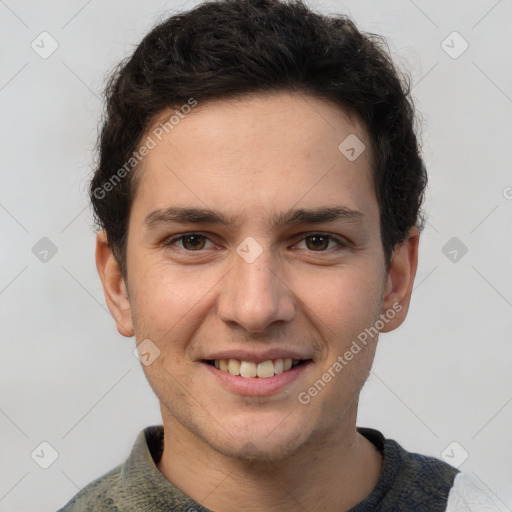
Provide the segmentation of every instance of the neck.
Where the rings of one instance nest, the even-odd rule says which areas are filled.
[[[363,500],[374,488],[380,476],[382,465],[382,456],[375,446],[355,430],[356,410],[350,415],[350,419],[329,435],[322,433],[285,459],[275,462],[248,461],[225,456],[182,427],[169,415],[162,411],[164,422],[164,450],[158,467],[162,474],[184,493],[202,505],[218,512],[238,512],[242,504],[246,512],[290,512],[302,509],[314,512],[328,510],[348,510]]]

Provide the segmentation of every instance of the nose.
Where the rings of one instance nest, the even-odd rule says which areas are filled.
[[[235,323],[252,333],[262,332],[275,322],[288,322],[295,317],[295,302],[293,292],[285,281],[284,276],[280,275],[279,266],[277,262],[269,249],[265,249],[256,260],[249,262],[236,255],[233,269],[226,277],[223,289],[219,296],[217,312],[222,321],[231,324]]]

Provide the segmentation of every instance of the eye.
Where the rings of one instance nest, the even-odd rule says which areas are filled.
[[[304,247],[299,246],[304,242],[306,248],[311,251],[320,252],[324,252],[330,249],[336,248],[331,245],[333,243],[338,247],[343,247],[346,245],[341,240],[330,235],[325,234],[321,233],[315,233],[307,236],[302,239],[300,243],[296,245],[296,248],[303,249]]]
[[[181,250],[188,252],[198,252],[216,246],[208,237],[200,233],[186,233],[174,237],[162,243],[166,248]],[[329,252],[337,248],[346,247],[347,244],[341,239],[325,233],[312,233],[302,238],[295,246],[296,249],[305,249],[314,252]]]
[[[212,243],[207,237],[198,233],[187,233],[175,237],[163,243],[168,247],[178,244],[182,245],[177,249],[182,249],[188,251],[199,251],[205,248],[207,242]]]

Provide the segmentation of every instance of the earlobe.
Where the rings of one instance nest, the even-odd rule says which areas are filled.
[[[404,241],[396,247],[393,253],[391,262],[387,278],[385,294],[381,313],[385,315],[389,320],[380,332],[388,332],[395,329],[401,325],[406,318],[408,310],[418,262],[418,251],[420,234],[417,227],[413,227]],[[392,310],[393,314],[389,314]]]
[[[115,258],[107,239],[106,232],[102,230],[97,234],[96,245],[96,265],[101,281],[106,301],[109,309],[116,322],[117,328],[120,334],[127,337],[134,336],[134,331],[131,313],[131,306],[129,298],[128,290],[119,265]]]

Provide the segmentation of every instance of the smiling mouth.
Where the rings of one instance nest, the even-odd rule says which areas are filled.
[[[258,363],[251,361],[246,361],[235,359],[227,359],[205,360],[203,361],[219,370],[232,375],[247,378],[261,378],[266,379],[293,369],[298,366],[312,361],[311,359],[303,360],[297,360],[289,358],[277,358],[279,359],[269,360]]]

